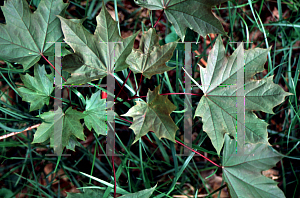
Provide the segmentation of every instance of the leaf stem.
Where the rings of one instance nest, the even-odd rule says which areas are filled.
[[[142,73],[141,76],[140,81],[137,88],[135,92],[136,92],[134,96],[133,96],[129,99],[127,100],[132,100],[133,99],[143,97],[147,97],[145,96],[140,96],[136,95],[138,94],[138,89],[139,91],[142,81],[143,77]]]
[[[123,89],[131,73],[131,70],[130,70],[128,75],[122,86],[120,91],[118,93],[115,99],[114,98],[114,102],[116,100]],[[125,93],[127,94],[126,91]]]
[[[114,177],[114,198],[116,198],[116,176],[114,162],[114,153],[112,156],[112,162]]]
[[[141,76],[139,84],[137,88],[136,93],[137,95],[137,93],[140,88],[142,81],[143,77],[142,73]]]
[[[64,79],[62,80],[67,81],[61,74],[52,64],[42,53],[41,55],[52,67],[55,71],[59,73],[59,75]]]
[[[163,15],[164,11],[165,10],[163,10],[160,15],[158,19],[154,25],[153,28],[155,28],[158,23],[161,19]]]
[[[159,94],[162,95],[192,95],[201,96],[203,95],[191,93],[165,93],[163,94]]]
[[[158,94],[161,95],[192,95],[201,96],[203,95],[191,93],[165,93],[163,94]],[[130,100],[138,98],[143,98],[148,96],[136,96],[136,95],[132,97],[127,100]]]
[[[199,155],[205,159],[210,162],[214,165],[220,168],[221,168],[221,166],[212,161],[203,155],[191,148],[176,140],[175,139],[176,143],[177,143],[187,148],[193,152]],[[132,122],[123,118],[120,117],[120,119],[121,119],[128,122],[132,124]]]
[[[194,152],[204,158],[208,161],[215,165],[216,166],[220,168],[221,168],[221,166],[215,163],[203,155],[191,148],[176,140],[175,140],[177,143],[187,148],[193,152]]]
[[[62,77],[65,82],[67,81],[61,74],[52,64],[42,53],[41,55],[52,67],[59,75],[60,76]],[[71,95],[68,87],[67,89],[70,101],[70,106],[71,104]]]

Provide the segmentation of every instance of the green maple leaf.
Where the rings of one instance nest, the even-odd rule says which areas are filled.
[[[34,13],[31,13],[28,3],[24,0],[9,0],[4,2],[4,6],[1,7],[5,17],[7,24],[0,24],[0,57],[5,60],[19,63],[23,65],[24,71],[32,66],[39,61],[41,55],[53,55],[54,43],[46,43],[49,42],[56,42],[61,40],[63,36],[60,25],[60,22],[56,15],[63,14],[69,3],[65,3],[61,0],[42,0]]]
[[[30,111],[37,110],[43,107],[44,103],[45,104],[49,105],[50,95],[54,89],[53,84],[53,77],[52,79],[47,77],[47,73],[46,73],[44,65],[42,66],[35,65],[34,70],[34,77],[33,77],[28,74],[24,75],[20,75],[21,79],[24,83],[25,87],[18,88],[19,93],[23,100],[28,102],[31,103],[30,107]]]
[[[77,146],[81,147],[79,146],[83,146],[78,141],[72,134],[69,139],[69,141],[67,145],[66,144],[66,149],[69,149],[75,152],[75,147]]]
[[[40,143],[44,142],[50,138],[50,146],[53,147],[61,143],[62,148],[68,145],[69,148],[74,148],[77,143],[70,143],[70,139],[75,137],[84,140],[85,138],[82,125],[80,122],[80,119],[83,119],[84,115],[82,113],[72,109],[70,106],[65,113],[60,114],[56,112],[62,112],[60,108],[55,112],[53,111],[46,112],[41,115],[41,117],[44,121],[37,129],[36,133],[34,135],[34,139],[32,143]],[[62,126],[62,134],[57,134],[54,126]]]
[[[93,80],[105,77],[108,74],[113,74],[115,69],[116,72],[126,69],[128,66],[125,62],[126,57],[129,55],[133,46],[135,38],[138,33],[124,39],[119,36],[117,22],[111,17],[103,2],[102,10],[96,18],[97,26],[93,35],[82,25],[83,20],[74,22],[73,20],[70,20],[60,17],[62,30],[65,37],[65,42],[71,46],[75,53],[76,54],[69,55],[62,63],[63,69],[71,73],[71,78],[69,78],[65,84],[84,84]],[[105,42],[123,42],[114,44]],[[67,62],[72,59],[74,59],[72,63]]]
[[[159,95],[160,84],[152,91],[149,90],[147,94],[147,104],[144,100],[136,101],[136,105],[129,109],[127,113],[121,116],[128,116],[133,117],[133,122],[130,127],[136,135],[136,137],[133,143],[139,140],[139,138],[145,135],[150,131],[152,131],[156,134],[159,139],[166,138],[174,142],[175,142],[175,135],[177,130],[179,129],[170,116],[170,113],[176,109],[176,106],[165,96]]]
[[[84,188],[83,191],[83,193],[71,193],[67,192],[67,197],[65,198],[94,198],[99,197],[99,198],[104,196],[105,191],[100,189]],[[112,196],[108,195],[107,198],[113,198]]]
[[[84,120],[87,127],[90,131],[93,128],[98,135],[107,135],[107,127],[106,120],[107,122],[107,117],[111,117],[106,114],[112,111],[106,111],[106,109],[112,107],[113,103],[114,102],[109,102],[107,106],[106,105],[106,99],[100,99],[100,90],[92,95],[90,99],[86,98],[86,108],[83,114],[85,114]]]
[[[205,36],[210,33],[215,33],[226,34],[221,24],[217,18],[212,14],[211,9],[214,6],[227,1],[228,0],[165,0],[167,1],[161,0],[135,0],[135,3],[141,6],[151,10],[159,10],[163,9],[166,15],[168,20],[172,23],[175,29],[177,34],[183,42],[185,36],[186,28],[189,28],[200,34],[201,36]]]
[[[264,70],[264,65],[267,59],[267,54],[270,49],[256,49],[246,50],[244,58],[245,64],[238,65],[236,57],[241,56],[242,48],[241,44],[229,58],[225,57],[225,50],[220,35],[209,55],[206,68],[200,67],[201,78],[202,86],[200,87],[205,94],[201,99],[194,115],[202,117],[203,126],[203,130],[207,133],[219,155],[224,143],[224,134],[227,133],[234,137],[236,136],[237,110],[236,104],[237,100],[237,90],[244,89],[244,95],[238,97],[244,97],[245,103],[245,142],[267,142],[267,123],[257,118],[253,111],[263,111],[267,113],[273,113],[273,107],[283,102],[285,97],[292,94],[285,92],[279,85],[272,83],[273,76],[257,80],[251,79],[255,74]],[[229,86],[237,83],[237,71],[244,68],[244,84],[239,84],[236,86]]]
[[[85,192],[81,193],[68,193],[67,191],[67,198],[86,198],[99,197],[103,197],[105,191],[100,189],[96,189],[84,188],[83,191]],[[151,188],[139,191],[135,193],[126,194],[122,196],[118,197],[121,198],[149,198],[153,193],[156,187],[155,185],[153,188]],[[112,196],[110,195],[108,195],[108,198],[112,198]]]
[[[149,198],[153,193],[156,187],[156,184],[154,187],[147,189],[139,191],[135,193],[126,194],[120,197],[121,198]]]
[[[265,198],[266,197],[282,198],[285,197],[284,193],[278,187],[276,182],[262,175],[261,171],[267,170],[275,166],[278,161],[283,157],[276,151],[267,143],[245,144],[244,149],[245,153],[242,155],[236,155],[236,147],[235,140],[231,140],[227,134],[225,137],[225,147],[223,153],[223,157],[222,161],[223,167],[223,176],[226,183],[229,189],[230,194],[232,198],[245,197]]]
[[[159,45],[159,38],[154,28],[150,28],[147,32],[143,34],[141,39],[139,49],[133,49],[127,58],[126,63],[130,65],[130,69],[135,73],[142,73],[146,77],[150,79],[152,75],[156,74],[160,74],[166,71],[173,69],[173,67],[168,67],[165,63],[170,60],[172,56],[177,44],[174,42],[166,44],[162,46]]]

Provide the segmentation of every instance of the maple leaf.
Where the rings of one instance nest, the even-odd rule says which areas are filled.
[[[147,94],[147,104],[144,100],[136,101],[136,105],[129,109],[127,113],[121,116],[128,116],[133,117],[133,122],[130,127],[136,135],[133,145],[141,137],[145,135],[150,131],[152,131],[156,134],[159,139],[166,138],[174,142],[175,142],[175,135],[177,130],[179,129],[170,116],[170,113],[176,109],[176,106],[165,96],[159,95],[158,93],[160,89],[160,84],[152,91],[149,90]]]
[[[281,198],[285,197],[284,193],[278,187],[276,182],[262,175],[261,171],[267,170],[275,166],[278,161],[283,157],[276,151],[267,143],[262,143],[252,144],[254,143],[245,144],[244,149],[245,154],[241,155],[236,155],[236,142],[232,139],[226,134],[225,137],[225,145],[223,153],[223,157],[222,161],[223,167],[223,175],[224,179],[228,186],[231,197],[235,198],[242,197],[253,197],[257,198],[272,197]]]
[[[40,143],[44,142],[50,138],[50,146],[53,147],[61,143],[62,148],[68,145],[71,149],[75,147],[76,143],[70,143],[70,139],[73,136],[82,140],[86,139],[85,138],[82,125],[80,121],[85,115],[80,112],[75,110],[70,107],[67,109],[65,113],[58,114],[58,112],[61,112],[60,106],[56,112],[52,111],[46,112],[41,115],[41,117],[44,121],[37,129],[36,133],[34,135],[34,139],[32,143]],[[62,126],[62,132],[61,137],[58,137],[59,134],[54,130],[54,126]],[[61,142],[57,142],[58,139]],[[73,147],[72,144],[75,144]],[[56,148],[53,149],[56,150]]]
[[[107,122],[107,117],[111,117],[106,114],[113,111],[106,111],[106,109],[112,107],[113,103],[110,100],[106,106],[106,99],[100,99],[100,90],[92,95],[90,99],[88,97],[86,100],[86,108],[83,114],[85,114],[84,120],[87,127],[90,131],[93,128],[98,135],[107,135],[107,127],[106,120]]]
[[[78,147],[82,146],[80,142],[78,142],[78,141],[72,134],[69,139],[69,141],[67,145],[66,144],[66,149],[69,149],[75,152],[75,146],[80,146]]]
[[[94,189],[84,188],[83,191],[85,192],[81,193],[71,193],[67,192],[67,198],[84,198],[99,197],[103,197],[105,192],[104,190],[98,189]],[[155,185],[153,188],[151,188],[139,191],[135,193],[131,193],[118,197],[121,198],[149,198],[153,193],[156,187]],[[107,198],[114,198],[110,195],[108,195]]]
[[[5,17],[7,24],[0,24],[0,57],[5,60],[19,63],[23,65],[24,71],[32,66],[39,61],[41,54],[46,55],[53,55],[54,43],[46,43],[49,42],[56,42],[61,40],[63,36],[60,25],[60,22],[56,15],[63,14],[69,3],[65,3],[61,0],[42,0],[34,13],[31,13],[28,3],[24,0],[9,0],[4,2],[4,6],[1,7]]]
[[[105,191],[100,189],[96,189],[84,188],[83,191],[83,193],[73,193],[67,192],[67,197],[65,198],[86,198],[99,197],[103,197],[105,192]],[[107,198],[114,198],[110,195],[108,195]]]
[[[82,25],[83,20],[74,22],[73,20],[70,20],[60,17],[62,30],[65,37],[65,42],[74,50],[75,54],[69,55],[66,62],[63,58],[62,66],[64,71],[65,70],[72,73],[70,77],[65,84],[84,84],[93,80],[102,78],[109,74],[113,74],[115,69],[116,72],[126,69],[128,66],[125,62],[126,57],[129,55],[133,46],[136,35],[137,36],[138,32],[131,36],[124,39],[119,36],[117,22],[113,20],[113,19],[107,10],[103,1],[103,5],[101,11],[97,17],[96,16],[97,26],[93,35]],[[70,63],[67,62],[72,59],[74,59],[74,61]],[[123,42],[114,44],[111,42]],[[77,63],[74,65],[77,60]]]
[[[28,74],[24,75],[20,75],[21,79],[26,87],[17,88],[22,99],[23,100],[28,102],[31,103],[30,107],[30,111],[37,110],[43,107],[44,103],[45,104],[49,105],[50,95],[54,89],[53,84],[53,77],[52,79],[47,77],[47,73],[46,73],[44,65],[42,66],[35,65],[34,70],[34,77],[33,77]]]
[[[203,126],[203,130],[207,133],[219,155],[224,143],[224,134],[228,133],[235,137],[237,118],[237,106],[236,108],[237,97],[244,97],[245,109],[245,142],[267,142],[267,123],[257,117],[252,110],[263,111],[267,113],[273,113],[272,108],[277,105],[283,102],[285,97],[292,94],[285,92],[279,85],[272,83],[273,76],[257,80],[251,79],[253,75],[264,70],[264,65],[267,58],[267,54],[270,49],[262,49],[258,48],[245,51],[245,65],[237,63],[237,57],[241,56],[242,48],[241,44],[228,59],[225,55],[225,50],[220,35],[211,51],[210,51],[206,68],[200,67],[201,79],[202,84],[201,88],[204,94],[199,103],[196,110],[195,115],[202,117]],[[237,83],[237,71],[244,68],[245,75],[244,84],[238,84],[235,86],[229,86]],[[237,96],[237,91],[244,88],[244,95]]]
[[[141,39],[139,49],[133,49],[127,58],[126,63],[130,65],[130,69],[135,73],[142,73],[146,77],[150,79],[152,75],[156,74],[160,74],[166,71],[173,69],[175,67],[168,67],[165,63],[170,60],[172,56],[177,44],[174,42],[166,44],[162,46],[159,45],[159,38],[154,28],[150,28],[147,32],[143,34]]]
[[[186,28],[189,28],[200,34],[201,36],[205,36],[210,33],[215,33],[226,34],[219,20],[215,17],[211,11],[211,8],[217,5],[227,1],[228,0],[165,0],[135,0],[135,3],[140,6],[144,7],[150,10],[159,10],[163,9],[168,19],[173,25],[177,34],[183,42],[185,36]]]

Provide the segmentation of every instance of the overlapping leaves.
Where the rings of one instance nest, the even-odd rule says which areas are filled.
[[[57,15],[63,14],[68,4],[63,2],[62,0],[42,0],[34,13],[31,13],[28,3],[24,0],[9,0],[4,2],[4,6],[1,7],[6,20],[6,24],[0,24],[0,58],[9,61],[16,62],[22,64],[25,70],[29,68],[39,61],[41,54],[48,55],[46,54],[53,55],[54,43],[61,40],[63,36],[59,19],[55,16]]]
[[[170,60],[175,49],[177,44],[174,42],[166,44],[162,46],[159,45],[159,38],[154,28],[150,28],[146,33],[144,33],[141,39],[139,49],[133,49],[127,58],[126,63],[130,65],[130,69],[135,73],[142,73],[146,77],[150,79],[152,75],[159,74],[170,70],[174,68],[168,67],[165,63]]]
[[[67,198],[86,198],[99,197],[99,198],[104,196],[104,190],[96,189],[92,189],[84,188],[83,191],[85,192],[81,193],[67,193]],[[155,185],[153,188],[151,188],[139,191],[135,193],[126,194],[118,198],[149,198],[153,193],[156,187]],[[107,198],[113,198],[109,194]]]
[[[147,98],[147,102],[143,101],[136,101],[136,105],[129,109],[127,113],[121,116],[128,116],[133,117],[133,122],[130,127],[136,135],[136,137],[133,143],[139,140],[139,138],[145,135],[150,131],[153,131],[159,139],[166,138],[174,142],[175,142],[175,135],[177,130],[179,129],[170,116],[170,113],[176,109],[176,106],[165,96],[159,95],[160,86],[158,86],[152,91],[148,90]]]
[[[263,111],[267,113],[273,113],[272,108],[282,102],[289,93],[284,92],[282,88],[272,82],[272,76],[259,80],[252,79],[255,74],[262,71],[269,49],[262,49],[258,48],[245,51],[245,65],[237,63],[237,58],[243,50],[241,45],[230,57],[226,57],[221,37],[219,37],[208,58],[208,64],[206,68],[200,68],[201,74],[201,88],[204,93],[194,115],[202,117],[203,129],[209,136],[219,155],[225,140],[225,146],[223,154],[223,175],[232,197],[242,197],[246,194],[255,197],[284,197],[283,192],[277,187],[275,182],[261,175],[261,171],[266,170],[274,166],[282,157],[267,144],[267,124],[256,116],[252,111]],[[54,46],[53,42],[60,41],[63,32],[67,43],[71,46],[75,53],[67,56],[63,59],[63,69],[73,74],[66,84],[83,84],[129,67],[135,73],[141,73],[149,79],[152,75],[171,70],[165,64],[171,57],[177,44],[171,43],[160,47],[155,30],[151,29],[143,35],[138,50],[132,49],[133,43],[137,33],[125,39],[119,36],[117,22],[113,20],[103,4],[103,8],[97,18],[97,26],[94,35],[85,29],[82,24],[83,20],[68,20],[56,15],[63,15],[67,5],[61,0],[41,0],[37,10],[32,14],[26,0],[7,0],[2,8],[7,24],[0,24],[0,55],[2,59],[23,64],[24,70],[29,68],[39,61],[41,55],[51,54]],[[42,114],[41,117],[44,121],[38,128],[34,136],[33,143],[40,143],[50,140],[50,147],[60,146],[74,150],[75,146],[79,144],[75,138],[84,139],[83,127],[79,120],[83,118],[88,129],[94,129],[97,134],[106,134],[106,101],[100,99],[100,92],[97,92],[87,99],[87,106],[83,113],[69,107],[64,114],[60,108],[55,112],[51,111]],[[186,28],[192,29],[203,36],[209,33],[225,33],[220,23],[211,12],[212,7],[227,0],[170,0],[165,2],[160,0],[136,0],[137,4],[152,10],[158,10],[163,9],[167,17],[175,28],[176,32],[183,41]],[[159,95],[160,86],[147,93],[147,102],[140,101],[124,115],[133,117],[133,123],[130,127],[136,135],[135,141],[152,130],[159,138],[166,138],[175,142],[175,134],[178,128],[169,114],[177,108],[166,97]],[[42,108],[44,104],[49,104],[49,97],[54,88],[52,78],[48,78],[44,66],[40,67],[36,65],[34,69],[34,77],[27,74],[21,77],[25,87],[17,88],[24,101],[31,102],[30,111]],[[243,97],[245,101],[245,150],[248,154],[235,156],[235,142],[229,138],[227,134],[235,136],[238,117],[236,105],[237,97]],[[68,197],[93,197],[102,195],[100,191],[87,189],[83,194],[68,194]],[[150,197],[155,188],[151,188],[135,193],[122,196],[123,197]],[[245,70],[245,83],[237,84],[237,70]],[[237,95],[242,88],[245,95]]]
[[[242,55],[242,46],[241,44],[229,58],[225,57],[225,50],[220,35],[209,55],[206,68],[200,67],[202,87],[200,87],[205,94],[201,99],[194,115],[202,117],[203,129],[208,135],[218,153],[221,151],[224,141],[224,134],[228,133],[235,137],[237,122],[237,116],[242,116],[237,114],[237,106],[236,108],[237,97],[243,97],[245,101],[245,142],[255,143],[267,141],[267,124],[262,120],[258,119],[252,110],[263,111],[269,113],[273,113],[272,108],[284,101],[285,96],[291,95],[284,91],[279,85],[272,83],[273,76],[257,80],[251,79],[253,75],[264,70],[263,66],[266,61],[268,49],[262,49],[258,48],[245,51],[245,65],[237,63],[237,57]],[[245,76],[244,83],[237,83],[237,71],[244,68]],[[237,95],[239,89],[244,89],[244,95]]]
[[[250,143],[245,145],[244,148],[238,147],[238,149],[243,149],[243,155],[236,154],[236,144],[235,140],[230,139],[229,135],[225,135],[225,147],[223,153],[223,157],[222,161],[223,167],[223,177],[229,189],[230,194],[232,198],[245,197],[251,197],[262,198],[269,197],[280,198],[285,197],[284,193],[279,189],[275,181],[264,176],[263,176],[261,172],[269,169],[276,165],[277,162],[282,158],[280,154],[276,151],[272,149],[268,143],[260,143],[254,144]]]
[[[161,10],[163,9],[168,19],[174,26],[177,34],[183,42],[185,36],[186,28],[190,28],[198,33],[203,36],[205,36],[210,33],[217,33],[226,34],[221,24],[217,18],[212,14],[211,9],[214,6],[222,3],[228,0],[165,0],[167,1],[161,0],[135,0],[135,3],[141,6],[151,10]]]
[[[128,66],[125,62],[126,57],[129,55],[132,49],[135,38],[138,33],[124,39],[119,36],[117,22],[113,20],[103,3],[102,10],[96,18],[97,26],[93,35],[81,24],[84,20],[73,22],[75,21],[59,17],[61,21],[61,27],[65,38],[65,42],[71,46],[75,53],[71,55],[65,56],[66,60],[63,60],[63,69],[71,73],[71,77],[67,80],[66,84],[84,84],[93,80],[102,78],[109,74],[113,74],[116,71],[120,71],[127,68]],[[73,59],[73,63],[68,61]],[[74,62],[76,66],[74,68]]]

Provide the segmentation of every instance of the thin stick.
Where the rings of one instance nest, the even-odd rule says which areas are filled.
[[[26,131],[32,130],[32,129],[36,128],[42,124],[40,123],[41,124],[37,124],[33,126],[29,127],[26,129],[20,132],[14,132],[4,135],[0,137],[0,140],[5,139],[12,136],[16,135],[20,133],[22,133]]]

